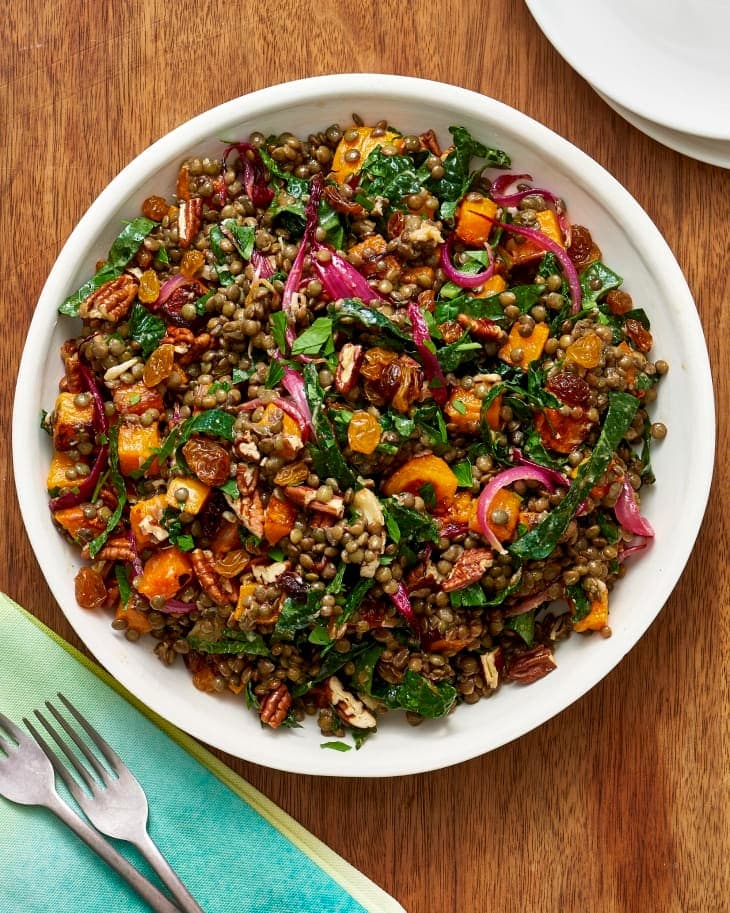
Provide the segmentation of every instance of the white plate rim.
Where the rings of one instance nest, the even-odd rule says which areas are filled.
[[[710,488],[714,450],[714,407],[709,362],[699,319],[689,289],[667,244],[640,205],[611,175],[579,149],[520,112],[497,101],[465,89],[416,78],[375,74],[336,74],[276,85],[230,101],[181,125],[142,152],[97,197],[70,236],[49,274],[29,329],[18,376],[13,417],[13,457],[17,492],[27,531],[42,570],[65,615],[90,650],[123,685],[159,715],[197,738],[233,755],[277,769],[308,774],[364,777],[414,774],[459,763],[504,745],[560,713],[608,674],[641,637],[664,605],[689,557],[702,520]],[[366,85],[370,96],[417,101],[427,95],[448,106],[455,116],[484,117],[487,111],[528,146],[535,145],[535,131],[549,137],[555,148],[545,154],[550,161],[569,166],[577,184],[588,189],[611,214],[627,213],[642,226],[641,257],[648,263],[662,263],[664,280],[687,305],[680,313],[678,330],[687,334],[696,366],[693,382],[704,395],[698,398],[701,424],[712,434],[699,444],[697,473],[702,481],[694,486],[693,510],[686,518],[687,537],[678,553],[671,573],[658,582],[656,610],[632,628],[632,636],[597,655],[590,675],[558,699],[546,702],[547,708],[538,700],[527,703],[523,715],[506,726],[497,741],[472,740],[467,748],[448,739],[430,740],[424,752],[414,752],[397,764],[382,762],[374,752],[365,762],[339,766],[331,760],[335,752],[319,752],[319,759],[303,762],[292,757],[286,744],[275,750],[245,750],[229,733],[212,734],[189,725],[183,707],[170,706],[156,694],[139,694],[131,671],[119,665],[104,638],[90,642],[60,598],[59,581],[47,572],[48,560],[41,547],[46,529],[40,515],[34,514],[31,493],[22,483],[23,453],[19,446],[37,433],[37,417],[27,408],[33,381],[32,350],[42,344],[59,299],[58,290],[68,287],[73,275],[73,249],[92,244],[106,222],[107,205],[118,196],[128,196],[141,183],[136,175],[163,154],[165,159],[211,136],[210,115],[215,114],[218,135],[241,120],[240,104],[245,104],[247,120],[283,106],[295,91],[299,101],[323,104],[353,90],[355,84]],[[540,682],[530,687],[535,698],[543,694]]]
[[[676,131],[709,139],[730,140],[730,120],[726,123],[714,119],[708,107],[706,115],[701,115],[699,106],[682,109],[682,114],[678,113],[677,107],[663,107],[664,98],[642,96],[640,80],[633,81],[631,94],[626,83],[612,81],[597,64],[597,58],[580,50],[582,42],[570,41],[563,33],[555,13],[558,6],[575,0],[525,0],[526,5],[544,35],[564,60],[594,88],[615,101],[623,108],[645,119]],[[585,38],[587,43],[591,37],[591,30],[587,28]],[[588,24],[589,18],[584,12],[580,13]]]
[[[710,165],[730,170],[730,141],[695,136],[672,129],[648,120],[626,109],[594,86],[594,92],[616,113],[636,129],[655,141],[678,153]],[[724,153],[720,152],[721,147]]]

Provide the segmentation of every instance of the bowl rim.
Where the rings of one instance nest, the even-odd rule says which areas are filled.
[[[133,159],[93,201],[64,244],[43,287],[32,318],[18,372],[12,423],[12,448],[16,490],[27,534],[47,583],[70,624],[89,649],[122,685],[160,716],[199,739],[244,760],[295,773],[357,777],[407,775],[438,769],[485,754],[536,728],[574,703],[611,671],[643,635],[665,603],[684,569],[699,531],[709,495],[714,459],[715,417],[709,361],[701,324],[689,289],[676,259],[656,226],[632,195],[606,170],[577,147],[527,115],[499,101],[461,87],[413,77],[379,74],[347,73],[305,78],[260,89],[204,111],[162,136]],[[683,525],[686,538],[670,573],[657,581],[655,610],[646,614],[630,638],[598,657],[588,676],[547,700],[538,712],[527,702],[525,715],[507,725],[497,740],[472,740],[465,746],[457,739],[433,739],[424,752],[412,752],[398,764],[382,761],[373,750],[367,764],[336,767],[325,757],[340,753],[320,751],[321,761],[301,761],[296,752],[267,750],[266,745],[245,752],[225,733],[213,740],[187,721],[184,712],[172,711],[158,695],[136,691],[133,670],[120,668],[102,641],[91,647],[62,602],[57,572],[47,572],[49,560],[40,547],[49,521],[37,509],[38,492],[23,472],[24,446],[38,435],[37,416],[31,412],[29,399],[36,374],[33,358],[56,325],[60,293],[69,288],[80,260],[92,247],[109,221],[108,212],[141,188],[153,173],[190,149],[244,120],[252,122],[266,114],[285,111],[288,104],[322,104],[363,92],[364,85],[370,98],[418,103],[425,98],[458,116],[499,120],[505,131],[529,148],[536,147],[536,137],[551,145],[540,155],[570,173],[570,182],[586,190],[617,222],[628,217],[633,229],[632,240],[653,273],[658,272],[673,296],[684,304],[676,331],[686,333],[694,361],[693,384],[706,395],[698,398],[698,420],[708,433],[700,443],[692,481],[693,500]]]

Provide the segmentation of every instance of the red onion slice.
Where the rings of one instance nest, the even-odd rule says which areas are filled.
[[[398,588],[395,593],[389,595],[396,608],[408,623],[414,632],[420,636],[420,632],[421,628],[420,623],[412,608],[408,593],[402,582],[398,582]]]
[[[155,309],[164,304],[176,289],[183,284],[188,281],[184,275],[179,273],[170,277],[161,284],[158,297],[154,304]]]
[[[558,259],[569,286],[572,305],[572,313],[576,313],[580,310],[582,301],[582,294],[579,277],[575,266],[564,248],[542,232],[534,229],[494,220],[494,224],[507,232],[519,235],[532,241],[542,249],[551,252]]]
[[[329,261],[321,262],[315,255],[312,260],[312,267],[317,274],[325,289],[332,300],[350,297],[355,297],[367,303],[374,300],[385,300],[377,291],[370,286],[365,278],[356,268],[327,245],[317,243],[312,246],[313,253],[320,251],[329,251],[330,257]]]
[[[285,366],[282,384],[291,397],[306,426],[311,431],[313,438],[316,438],[316,434],[313,424],[311,410],[306,395],[303,377],[299,373],[288,366]]]
[[[653,528],[648,520],[641,516],[639,507],[634,490],[626,476],[623,477],[622,490],[614,506],[615,516],[621,526],[634,534],[651,538],[655,535]]]
[[[250,261],[253,266],[255,278],[267,279],[274,275],[275,271],[268,257],[263,254],[254,247]]]
[[[452,232],[447,238],[440,250],[440,265],[448,279],[463,288],[474,288],[482,284],[494,274],[494,256],[490,244],[485,245],[489,260],[489,266],[479,273],[467,273],[457,270],[451,261],[451,255],[456,234]]]
[[[533,480],[539,482],[552,493],[556,488],[550,471],[536,464],[532,466],[518,466],[505,470],[492,478],[482,491],[478,500],[476,515],[481,532],[493,548],[500,554],[505,554],[506,550],[494,534],[488,523],[488,512],[492,501],[499,490],[520,480]]]
[[[623,562],[627,558],[643,552],[647,549],[650,543],[650,539],[647,537],[639,537],[639,541],[620,550],[618,557],[619,561]]]
[[[196,610],[199,608],[197,603],[189,603],[174,599],[168,599],[164,606],[157,610],[167,614],[186,614]]]
[[[429,389],[434,400],[442,407],[447,401],[447,383],[440,364],[435,354],[429,349],[427,344],[431,342],[430,333],[422,312],[416,302],[411,302],[408,307],[408,315],[412,326],[414,343],[419,353],[426,375],[430,382]]]
[[[302,277],[304,261],[313,241],[318,221],[318,208],[324,184],[322,176],[317,174],[312,181],[310,189],[310,198],[305,209],[305,226],[300,245],[288,275],[282,295],[282,309],[287,317],[287,324],[286,338],[289,348],[295,338],[293,328],[294,321],[293,306],[294,296],[298,291]]]
[[[540,195],[553,205],[565,241],[566,247],[570,246],[571,226],[563,207],[562,203],[556,195],[544,188],[531,188],[511,193],[506,193],[507,188],[518,181],[532,181],[532,176],[528,174],[507,174],[497,177],[492,185],[490,195],[495,202],[504,207],[511,206],[517,206],[525,197],[533,195]]]
[[[103,434],[107,433],[109,429],[108,421],[101,392],[92,371],[79,358],[79,368],[88,392],[91,395],[94,407],[94,417],[93,424],[96,431]]]
[[[76,492],[67,492],[49,501],[49,510],[54,511],[76,506],[89,500],[94,491],[108,457],[108,448],[105,444],[100,449],[88,476],[81,481]]]

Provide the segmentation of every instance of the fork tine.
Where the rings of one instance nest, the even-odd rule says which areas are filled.
[[[10,735],[14,738],[16,743],[20,744],[27,738],[21,729],[6,716],[0,712],[0,725],[5,729],[6,733]],[[4,741],[9,742],[6,738]]]
[[[71,765],[84,782],[92,795],[99,786],[94,779],[61,737],[50,721],[38,710],[34,710],[35,715],[51,737],[65,755]],[[56,754],[57,765],[56,770],[61,776],[64,783],[68,786],[68,782],[61,771],[72,779]],[[44,744],[39,743],[44,751],[54,753],[48,742]],[[68,732],[75,743],[78,737],[72,732]],[[50,704],[46,705],[53,710]],[[34,732],[34,738],[38,737]]]
[[[30,720],[24,717],[23,722],[33,737],[50,761],[55,771],[60,777],[71,793],[77,800],[80,792],[80,788],[48,743],[30,721]],[[37,711],[35,711],[45,726],[48,728],[49,724]]]
[[[59,712],[50,701],[46,701],[46,706],[60,724],[62,729],[66,733],[96,772],[103,783],[109,782],[109,774],[100,763],[97,757],[69,722]]]
[[[78,710],[60,691],[57,695],[64,705],[75,718],[98,748],[110,765],[113,770],[119,777],[123,772],[127,774],[128,770],[120,757]]]

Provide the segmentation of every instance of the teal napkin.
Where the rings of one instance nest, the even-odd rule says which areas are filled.
[[[149,832],[206,913],[405,913],[401,906],[193,740],[146,711],[108,675],[5,596],[0,593],[0,710],[16,722],[62,690],[79,708],[126,761],[147,793],[150,807]],[[4,913],[48,913],[67,910],[76,913],[146,913],[149,909],[130,887],[47,810],[15,805],[0,797],[0,910]],[[114,842],[118,849],[154,882],[155,877],[135,850],[122,842]]]

